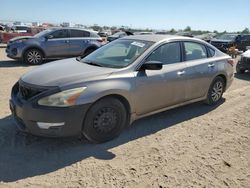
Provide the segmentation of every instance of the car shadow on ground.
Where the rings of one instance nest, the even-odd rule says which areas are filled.
[[[4,60],[0,61],[0,68],[7,68],[10,67],[8,68],[15,67],[26,67],[30,66],[26,64],[21,61],[9,60]]]
[[[130,126],[117,138],[109,142],[102,144],[92,144],[87,141],[88,140],[75,138],[55,139],[42,138],[24,134],[17,131],[11,116],[0,119],[0,182],[11,182],[26,178],[49,173],[83,160],[90,157],[93,157],[97,160],[110,160],[116,157],[116,154],[109,151],[111,149],[143,137],[147,136],[185,121],[205,114],[213,110],[226,101],[223,99],[221,103],[215,106],[209,106],[199,103],[197,103],[174,109],[157,114],[137,121]]]
[[[242,74],[236,73],[235,74],[235,78],[237,78],[243,80],[250,81],[250,71],[247,72],[246,70],[246,72]]]
[[[35,65],[30,65],[19,60],[4,60],[0,61],[0,68],[5,68],[18,67],[22,67],[37,66]],[[48,59],[50,60],[46,60],[42,63],[45,64],[53,61],[60,60],[58,59]]]

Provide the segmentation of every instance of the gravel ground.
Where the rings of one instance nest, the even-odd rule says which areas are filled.
[[[243,75],[237,75],[232,86],[224,95],[224,100],[217,107],[211,107],[198,103],[168,111],[139,120],[130,127],[118,138],[108,143],[97,145],[91,144],[86,141],[75,138],[65,139],[45,139],[22,134],[16,130],[10,114],[8,103],[11,88],[21,75],[34,68],[6,58],[4,48],[0,48],[0,154],[0,187],[98,187],[102,188],[111,187],[214,187],[250,187],[250,73]]]

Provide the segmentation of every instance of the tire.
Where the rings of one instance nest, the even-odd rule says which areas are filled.
[[[30,50],[26,51],[23,58],[25,63],[32,65],[37,65],[42,64],[44,56],[43,55],[43,54],[40,50],[36,49],[28,49]]]
[[[225,90],[225,82],[223,78],[219,76],[215,78],[210,86],[209,90],[207,95],[206,104],[211,105],[216,105],[221,99]]]
[[[128,122],[128,113],[123,103],[119,100],[115,98],[110,97],[99,100],[95,103],[89,110],[84,121],[83,127],[82,131],[84,136],[90,141],[96,143],[101,143],[106,142],[113,139],[119,135],[126,126]]]
[[[236,72],[239,74],[242,74],[246,71],[243,69],[241,69],[237,64],[236,68]]]

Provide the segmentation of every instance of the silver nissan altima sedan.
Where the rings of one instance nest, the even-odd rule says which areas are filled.
[[[65,59],[43,65],[22,76],[12,89],[10,104],[10,109],[19,128],[24,131],[35,135],[53,137],[63,137],[83,134],[91,141],[101,143],[117,137],[127,125],[140,118],[179,106],[199,101],[203,101],[210,105],[218,103],[226,89],[231,85],[234,76],[233,71],[234,62],[230,57],[204,41],[197,39],[178,36],[156,35],[141,35],[139,36],[131,36],[116,40],[100,48],[82,59],[78,58]]]

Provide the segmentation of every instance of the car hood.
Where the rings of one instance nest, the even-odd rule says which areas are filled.
[[[19,37],[15,37],[11,39],[10,38],[10,42],[14,42],[20,40],[26,39],[35,38],[31,36],[17,36]]]
[[[104,79],[110,74],[115,71],[117,71],[117,69],[99,67],[80,62],[75,59],[76,58],[72,58],[70,59],[66,59],[53,62],[40,66],[39,67],[34,69],[21,77],[21,80],[26,83],[29,84],[40,86],[58,86],[60,87],[83,82],[88,81],[92,81],[98,79]]]

